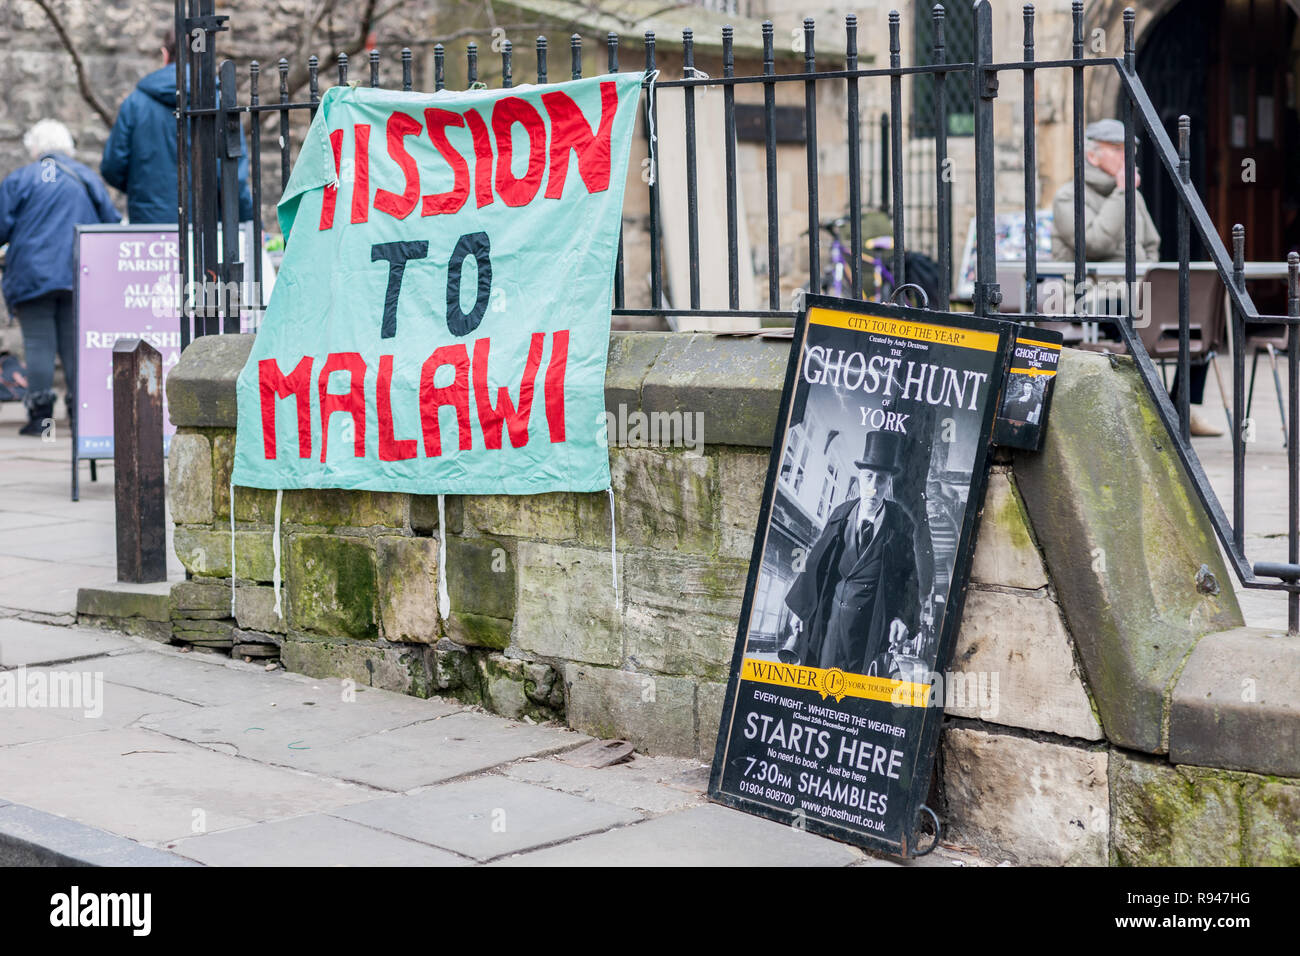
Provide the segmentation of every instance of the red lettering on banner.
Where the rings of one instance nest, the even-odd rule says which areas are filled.
[[[470,109],[464,115],[472,136],[475,156],[475,170],[474,174],[476,202],[478,209],[490,204],[494,201],[492,187],[493,155],[487,127],[483,119],[476,110]]]
[[[322,437],[322,450],[320,460],[324,464],[327,456],[330,418],[336,411],[352,415],[354,430],[354,457],[365,458],[365,431],[366,417],[364,383],[366,372],[366,366],[360,354],[355,352],[330,353],[320,373],[318,381],[319,401]],[[350,385],[347,394],[333,394],[328,391],[329,376],[336,371],[346,371],[350,377]]]
[[[387,213],[398,219],[404,219],[414,208],[420,195],[419,172],[417,164],[405,147],[404,140],[406,136],[418,134],[423,128],[419,121],[402,112],[393,112],[386,123],[386,135],[388,152],[403,172],[406,184],[404,192],[400,194],[382,189],[376,191],[374,203],[376,209]]]
[[[441,405],[452,405],[456,411],[459,435],[459,451],[472,450],[472,435],[469,405],[470,393],[470,360],[465,344],[458,343],[437,348],[422,367],[419,391],[419,402],[425,453],[426,457],[439,457],[442,451],[438,414]],[[452,384],[442,387],[434,386],[435,373],[445,364],[455,367],[455,376]]]
[[[580,108],[566,93],[559,91],[543,93],[541,98],[551,124],[551,141],[546,198],[557,199],[562,197],[571,152],[576,152],[578,171],[589,194],[608,190],[611,168],[611,148],[612,126],[618,107],[616,83],[603,81],[600,85],[601,97],[601,116],[597,132],[593,134]]]
[[[264,455],[267,460],[277,458],[276,413],[276,399],[295,398],[298,422],[298,450],[300,458],[311,458],[310,382],[313,358],[304,356],[288,376],[283,375],[276,359],[263,359],[258,362],[259,389],[263,429]]]
[[[566,437],[565,424],[565,408],[564,391],[569,335],[569,329],[554,332],[552,336],[552,345],[544,385],[545,405],[551,443],[563,443]]]
[[[381,355],[376,390],[377,413],[379,436],[379,457],[381,461],[397,461],[411,459],[417,456],[416,439],[396,439],[394,435],[394,423],[391,405],[391,385],[394,355]]]
[[[366,124],[359,124],[354,127],[354,173],[351,218],[351,223],[360,223],[367,222],[370,202],[368,171],[370,125]]]
[[[326,185],[322,199],[322,204],[319,229],[324,230],[332,228],[338,191],[337,183]],[[341,129],[330,132],[329,136],[335,168],[335,175],[337,180],[341,165],[341,156],[344,131]]]
[[[430,108],[425,111],[426,126],[430,137],[438,151],[453,171],[454,180],[452,189],[444,193],[424,195],[422,202],[422,216],[457,213],[464,205],[469,195],[469,170],[465,160],[450,143],[446,133],[447,126],[464,127],[465,121],[461,115],[444,109]]]
[[[540,187],[546,164],[546,128],[542,117],[532,105],[521,98],[512,96],[498,100],[494,107],[491,122],[496,145],[497,156],[495,184],[497,193],[508,206],[521,207],[532,201]],[[529,155],[527,168],[523,176],[516,178],[512,170],[513,147],[512,128],[517,123],[524,127],[529,139]]]
[[[544,333],[532,333],[525,369],[519,389],[519,403],[516,407],[506,386],[499,387],[497,404],[493,406],[488,381],[489,338],[477,339],[474,345],[473,364],[474,391],[480,425],[486,448],[496,450],[502,449],[502,421],[508,429],[512,446],[518,448],[528,444],[528,424],[531,412],[535,380],[544,345]]]

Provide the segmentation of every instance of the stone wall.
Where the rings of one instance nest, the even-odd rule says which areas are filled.
[[[230,617],[230,491],[235,378],[248,355],[249,337],[212,336],[193,343],[167,381],[171,413],[179,431],[172,445],[169,482],[177,553],[192,579],[173,589],[172,639],[241,649],[276,646],[287,668],[316,676],[337,676],[420,696],[443,694],[528,720],[560,719],[589,734],[630,739],[641,751],[712,758],[789,343],[702,334],[634,333],[612,337],[606,403],[613,414],[678,413],[701,416],[703,447],[611,447],[618,549],[618,601],[611,572],[609,496],[603,494],[449,497],[441,524],[435,497],[334,491],[285,491],[280,526],[283,617],[274,613],[274,492],[237,488],[234,497],[235,609]],[[941,807],[950,839],[1023,863],[1300,863],[1300,643],[1245,627],[1214,539],[1131,365],[1067,349],[1043,451],[1000,458],[992,470],[955,659],[944,676],[947,721],[939,758]],[[443,622],[436,611],[439,574],[446,577],[452,614]]]

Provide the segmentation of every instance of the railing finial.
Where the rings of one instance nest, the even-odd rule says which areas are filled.
[[[1131,7],[1127,7],[1123,12],[1124,50],[1124,62],[1126,71],[1132,74],[1135,69],[1135,10]]]
[[[1233,275],[1234,283],[1240,291],[1244,291],[1244,257],[1245,229],[1242,224],[1238,223],[1232,227],[1233,265]]]
[[[1288,316],[1300,316],[1300,253],[1292,251],[1287,255],[1288,273]],[[1297,427],[1293,423],[1292,428]]]

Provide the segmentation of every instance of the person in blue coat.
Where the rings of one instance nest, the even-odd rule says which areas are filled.
[[[170,30],[161,49],[163,66],[142,78],[122,104],[104,148],[99,171],[108,184],[126,193],[128,219],[134,224],[177,223],[177,149],[175,39]],[[238,168],[240,220],[245,221],[252,219],[252,200],[248,182],[248,155],[241,127]]]
[[[73,304],[75,227],[80,224],[117,223],[121,219],[102,181],[93,170],[72,158],[74,144],[67,127],[48,118],[35,124],[22,140],[34,161],[10,173],[0,184],[0,244],[9,243],[1,289],[9,309],[18,319],[22,330],[27,368],[28,389],[24,399],[29,419],[19,432],[25,435],[41,435],[53,419],[55,354],[60,357],[67,379],[66,403],[70,420],[75,413],[74,381],[75,353]]]

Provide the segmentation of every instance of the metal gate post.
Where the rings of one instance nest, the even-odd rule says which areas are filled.
[[[977,270],[974,286],[974,311],[978,316],[996,312],[1001,300],[1001,294],[996,278],[996,263],[994,209],[994,132],[993,103],[998,91],[998,73],[987,68],[993,61],[992,12],[989,0],[979,0],[975,8],[975,81],[977,95],[975,129],[976,237]]]

